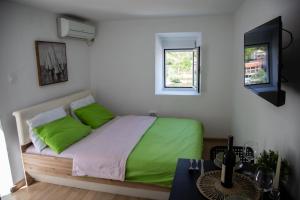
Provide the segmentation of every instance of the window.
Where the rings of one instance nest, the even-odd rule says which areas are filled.
[[[155,95],[200,95],[200,81],[201,73],[200,62],[201,60],[200,55],[201,37],[201,33],[188,32],[190,33],[162,33],[156,34],[155,65]]]
[[[200,48],[196,48],[192,49],[164,49],[164,88],[192,88],[199,89],[199,76],[198,72],[200,67],[199,62]]]

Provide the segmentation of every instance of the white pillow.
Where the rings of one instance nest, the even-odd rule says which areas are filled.
[[[74,110],[78,109],[79,108],[83,107],[96,102],[93,96],[90,95],[86,97],[75,101],[70,104],[71,114],[74,118],[78,119],[74,112]]]
[[[29,131],[31,140],[35,148],[38,152],[40,152],[45,148],[48,146],[33,132],[33,129],[39,126],[53,121],[61,118],[65,117],[67,114],[63,107],[59,107],[49,111],[41,113],[37,115],[31,119],[27,120],[27,123],[29,127]]]

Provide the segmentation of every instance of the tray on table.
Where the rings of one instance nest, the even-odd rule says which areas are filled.
[[[221,183],[220,179],[221,175],[221,171],[219,170],[214,170],[216,171],[211,171],[207,172],[202,176],[199,177],[196,182],[197,187],[201,194],[205,197],[210,200],[222,200],[229,196],[238,196],[241,198],[239,199],[259,200],[260,198],[260,191],[255,182],[248,177],[242,174],[236,173],[233,174],[233,187],[228,189],[222,186]]]

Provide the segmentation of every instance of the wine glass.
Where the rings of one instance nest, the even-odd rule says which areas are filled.
[[[268,192],[272,190],[273,181],[274,173],[271,169],[265,168],[259,168],[256,173],[255,177],[255,181],[257,182],[259,186],[263,191],[264,192]]]
[[[255,163],[257,155],[258,143],[254,141],[248,141],[244,144],[243,149],[243,155],[245,159],[246,159],[248,163],[252,163],[253,162]],[[248,154],[247,152],[250,147],[253,151],[253,156],[252,154]]]
[[[243,163],[244,169],[243,174],[244,174],[252,178],[254,178],[255,173],[252,168],[252,165],[255,160],[257,156],[258,143],[254,141],[248,141],[244,144],[243,149],[243,156],[247,162]],[[253,150],[253,154],[248,154],[249,148]]]

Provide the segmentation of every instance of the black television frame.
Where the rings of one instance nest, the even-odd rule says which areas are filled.
[[[250,90],[259,96],[263,98],[276,106],[281,106],[285,104],[285,91],[281,90],[281,86],[282,56],[282,23],[281,16],[278,17],[263,24],[249,31],[244,34],[244,53],[246,46],[251,46],[264,43],[268,43],[269,45],[268,53],[269,53],[268,57],[269,61],[269,83],[265,83],[248,85],[245,84],[245,52],[244,55],[244,72],[243,76],[244,82],[244,87]],[[267,28],[273,25],[279,26],[278,27],[277,31],[264,32]],[[269,33],[272,37],[266,37]],[[263,38],[265,37],[268,39]]]

